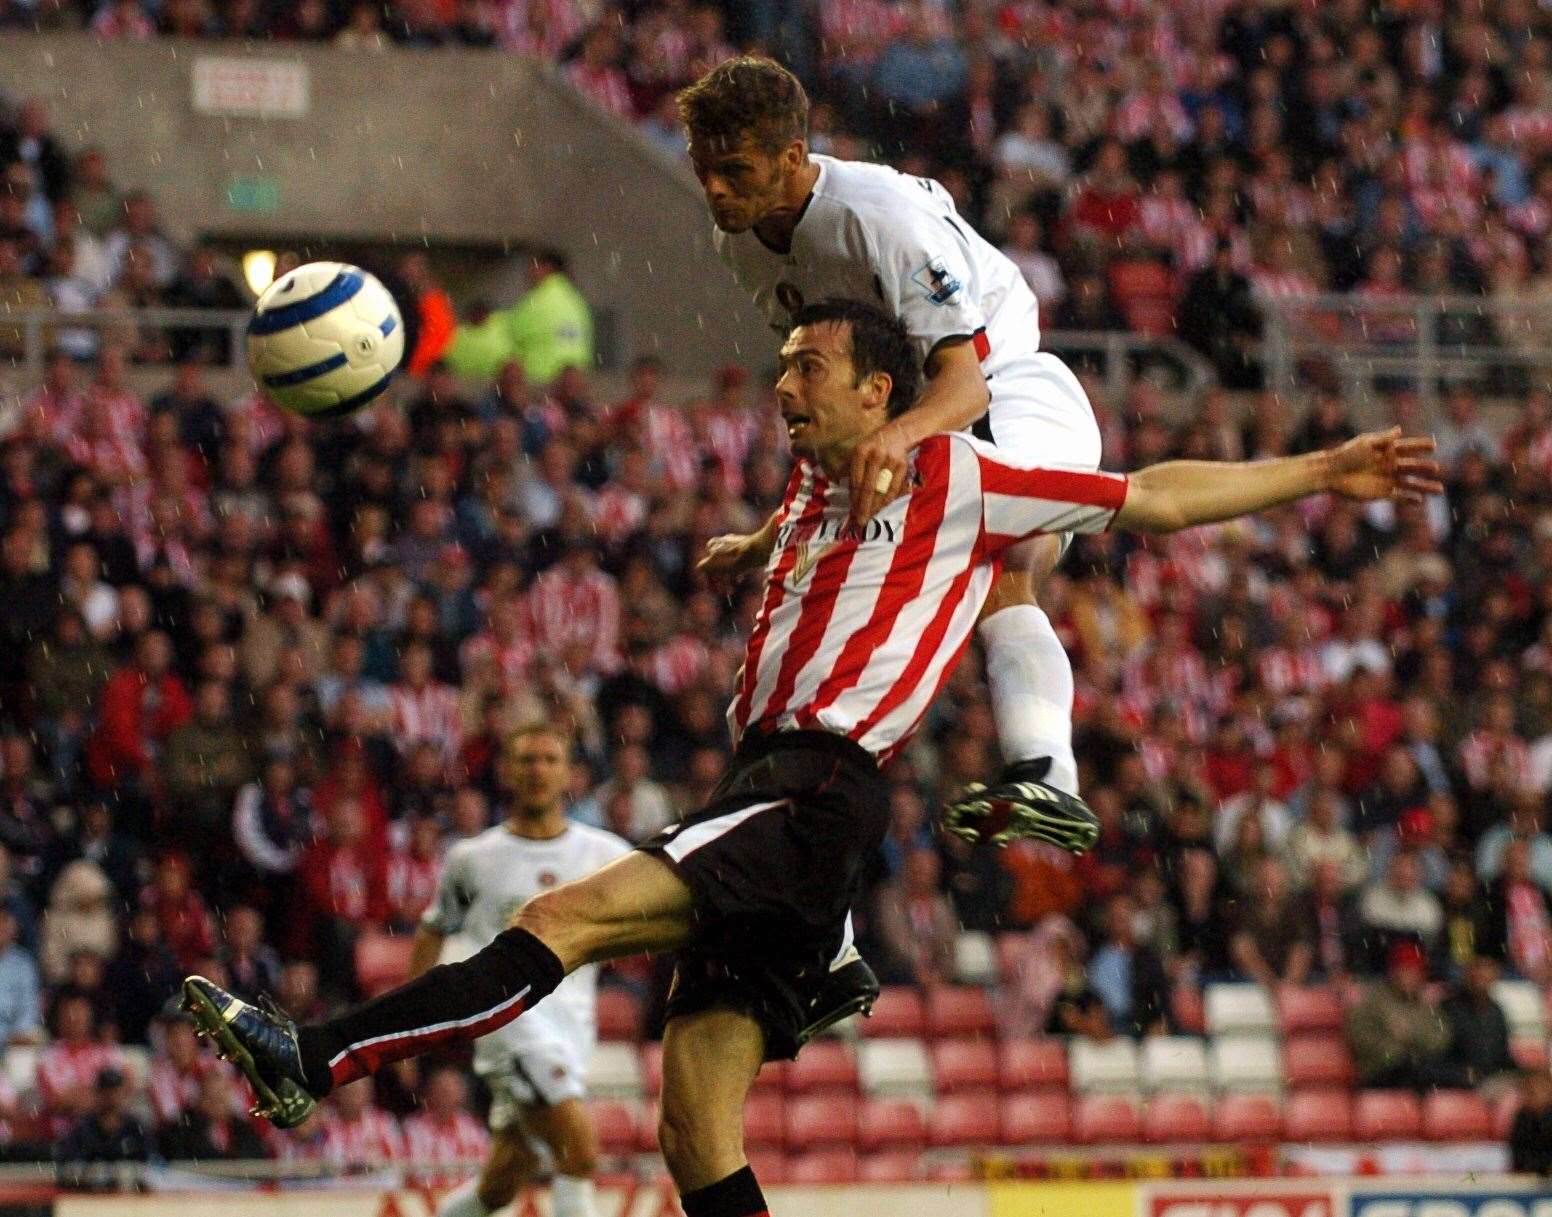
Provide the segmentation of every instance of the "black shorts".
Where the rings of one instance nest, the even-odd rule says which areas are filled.
[[[789,1059],[797,1053],[797,1034],[808,1022],[808,1006],[843,943],[846,919],[860,892],[866,864],[882,841],[888,818],[887,787],[871,755],[851,741],[829,732],[797,731],[745,736],[706,808],[645,842],[641,849],[665,860],[691,889],[696,933],[679,955],[666,1010],[668,1019],[722,1006],[748,1012],[765,1030],[765,1059]]]

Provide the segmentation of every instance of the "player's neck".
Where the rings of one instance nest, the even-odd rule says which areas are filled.
[[[820,174],[818,163],[809,160],[789,179],[781,203],[754,225],[755,234],[769,247],[783,251],[790,249],[791,241],[797,225],[801,219]]]
[[[505,819],[504,826],[512,835],[526,839],[537,840],[553,839],[564,834],[569,825],[562,805],[557,805],[539,814],[527,814],[515,809]]]

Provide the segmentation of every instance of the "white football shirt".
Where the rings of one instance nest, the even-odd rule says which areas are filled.
[[[463,934],[481,949],[507,928],[512,917],[529,899],[551,888],[589,875],[632,850],[626,841],[606,831],[569,821],[566,830],[552,839],[533,839],[517,836],[501,824],[448,849],[435,899],[422,916],[422,924],[441,935]],[[510,1069],[512,1056],[530,1045],[560,1038],[577,1046],[585,1059],[596,1034],[597,965],[586,965],[569,974],[551,995],[510,1023],[476,1041],[475,1066],[480,1074]]]
[[[833,296],[868,301],[899,317],[916,343],[923,358],[949,337],[974,339],[987,376],[1019,370],[1019,364],[1039,352],[1039,304],[1015,264],[976,232],[957,212],[951,196],[939,183],[874,164],[813,155],[820,176],[793,233],[790,252],[782,253],[767,246],[753,231],[713,234],[718,252],[776,330],[785,335],[793,311]]]

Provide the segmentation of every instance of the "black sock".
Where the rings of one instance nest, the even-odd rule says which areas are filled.
[[[769,1217],[768,1206],[751,1167],[747,1165],[738,1171],[713,1184],[681,1196],[680,1202],[686,1217]]]
[[[299,1041],[308,1090],[319,1098],[337,1086],[370,1074],[388,1063],[420,1054],[439,1044],[474,1040],[510,1022],[554,990],[565,974],[559,958],[539,939],[524,929],[514,928],[502,932],[487,947],[460,963],[434,967],[414,980],[328,1021],[299,1029]]]

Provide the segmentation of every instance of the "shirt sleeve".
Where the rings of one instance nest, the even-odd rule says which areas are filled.
[[[978,462],[982,495],[983,542],[985,557],[995,557],[1010,546],[1026,538],[1040,534],[1097,533],[1106,530],[1125,501],[1129,481],[1125,475],[1014,465],[993,447],[970,437],[954,436],[955,441],[971,448]]]
[[[987,322],[981,310],[969,249],[962,227],[944,203],[942,214],[936,214],[932,206],[904,208],[897,214],[884,215],[861,212],[854,215],[858,239],[866,243],[868,257],[874,268],[882,306],[900,318],[924,359],[945,340],[956,338],[973,339],[982,358],[987,352],[985,333]],[[934,198],[930,183],[923,182],[921,188]]]
[[[459,849],[448,854],[440,875],[435,896],[422,914],[420,922],[427,929],[445,937],[459,932],[464,926],[471,901],[471,896],[467,876],[466,855]]]

